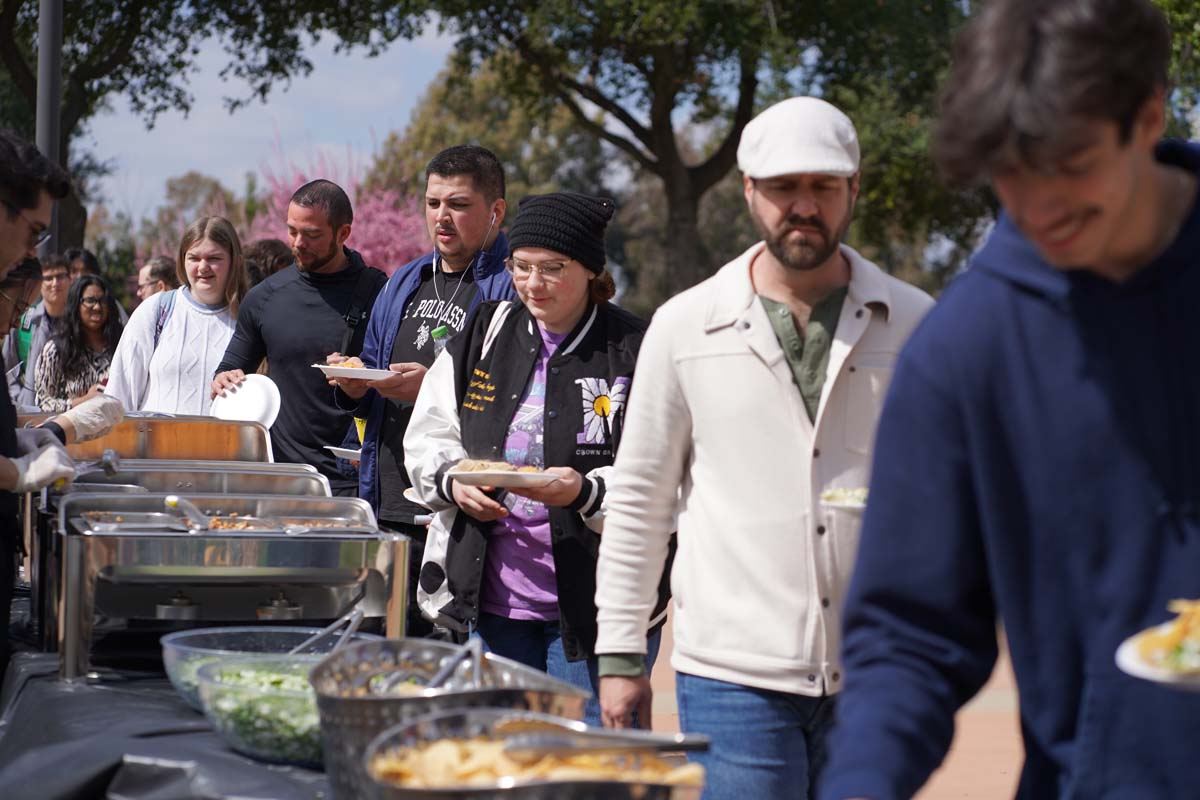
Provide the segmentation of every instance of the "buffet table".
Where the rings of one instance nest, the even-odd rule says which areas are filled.
[[[217,800],[221,798],[282,798],[305,800],[329,797],[327,780],[322,773],[291,767],[267,765],[236,754],[214,733],[206,720],[183,702],[162,674],[109,670],[99,684],[68,684],[57,680],[58,658],[56,654],[18,653],[10,664],[0,697],[0,794],[7,800],[79,800],[95,798],[130,800]]]

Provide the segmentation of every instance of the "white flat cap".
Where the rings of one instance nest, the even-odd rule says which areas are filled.
[[[742,133],[737,153],[738,165],[742,173],[752,178],[759,179],[799,173],[820,174],[848,177],[858,172],[860,155],[857,133],[851,120],[842,112],[824,100],[812,97],[794,97],[782,101],[766,109],[746,125]]]

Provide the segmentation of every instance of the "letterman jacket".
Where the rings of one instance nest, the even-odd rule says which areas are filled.
[[[462,634],[474,628],[478,620],[480,590],[491,523],[479,522],[453,505],[450,470],[462,458],[502,459],[509,426],[538,359],[543,342],[535,321],[521,303],[490,301],[481,304],[426,375],[404,441],[406,466],[419,501],[437,512],[430,526],[418,590],[418,601],[425,615]],[[580,496],[570,507],[549,508],[563,647],[569,661],[593,657],[596,634],[595,573],[605,507],[605,487],[623,427],[625,404],[646,323],[614,305],[592,305],[547,363],[543,450],[547,466],[570,466],[585,476]],[[660,580],[651,632],[663,624],[668,597],[669,562]]]

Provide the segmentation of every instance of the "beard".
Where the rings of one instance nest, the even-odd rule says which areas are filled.
[[[798,271],[810,271],[824,265],[838,249],[851,220],[850,207],[836,231],[832,232],[820,217],[803,217],[793,214],[785,220],[778,232],[769,231],[761,220],[753,216],[755,225],[772,255],[786,268]],[[811,229],[805,231],[802,240],[789,242],[788,237],[798,228],[803,227]]]
[[[316,258],[309,265],[304,265],[301,261],[299,253],[293,249],[297,267],[300,271],[312,273],[318,272],[332,261],[337,255],[339,251],[339,247],[335,239],[331,244],[329,251],[322,256]]]

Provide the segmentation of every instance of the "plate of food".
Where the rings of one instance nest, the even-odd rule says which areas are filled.
[[[360,358],[352,357],[337,365],[311,364],[316,368],[321,370],[328,378],[345,378],[363,380],[380,380],[394,375],[390,370],[369,368],[365,367]]]
[[[834,509],[862,513],[865,508],[868,492],[868,488],[856,488],[850,489],[841,488],[837,489],[831,489],[821,493],[820,500],[823,507]]]
[[[1200,600],[1173,600],[1167,608],[1178,615],[1176,619],[1145,630],[1125,640],[1118,648],[1115,658],[1118,668],[1131,676],[1189,691],[1200,691]]]
[[[338,458],[342,458],[355,463],[360,462],[361,451],[353,449],[328,445],[324,447]]]
[[[447,473],[465,485],[511,488],[528,488],[544,486],[560,479],[557,475],[546,473],[534,467],[517,467],[505,462],[474,459],[465,459],[460,461]]]

